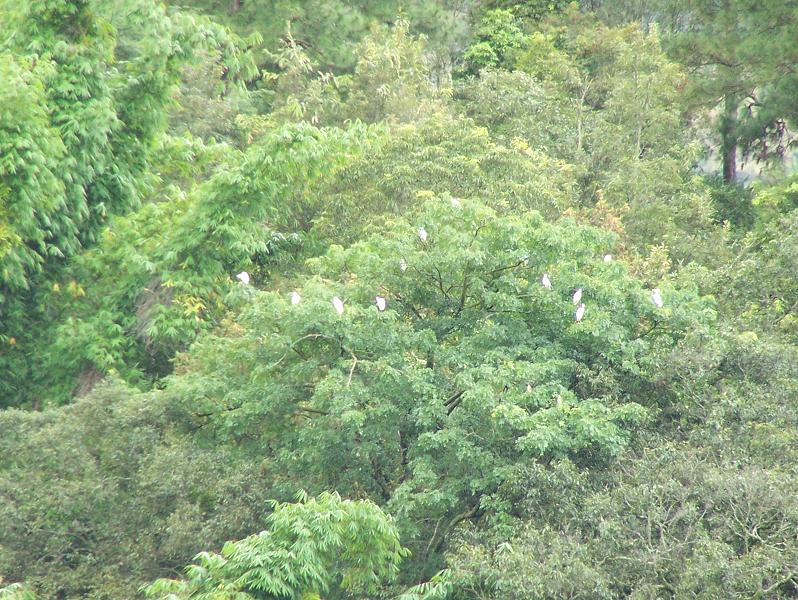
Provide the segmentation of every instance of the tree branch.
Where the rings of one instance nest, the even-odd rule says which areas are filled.
[[[443,530],[438,539],[433,546],[433,542],[435,539],[435,534],[428,545],[425,557],[429,557],[429,548],[432,547],[432,551],[435,553],[439,552],[445,541],[447,534],[462,521],[473,518],[477,513],[479,506],[479,501],[475,505],[456,515]]]
[[[346,388],[350,386],[353,374],[353,373],[358,362],[358,360],[354,353],[350,350],[349,351],[353,361],[352,365],[349,372]]]

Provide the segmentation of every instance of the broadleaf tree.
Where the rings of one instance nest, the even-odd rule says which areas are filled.
[[[167,392],[173,401],[208,420],[212,430],[265,456],[283,495],[296,486],[295,473],[312,492],[327,489],[374,498],[396,516],[416,560],[433,567],[452,530],[461,520],[482,516],[509,469],[519,461],[547,461],[567,457],[590,464],[604,462],[622,451],[658,409],[668,404],[669,383],[660,379],[660,366],[688,332],[711,326],[714,316],[711,302],[698,296],[695,289],[661,283],[668,306],[658,309],[641,283],[630,276],[622,263],[606,263],[601,257],[612,248],[613,237],[592,227],[546,223],[536,212],[504,217],[478,200],[431,197],[411,219],[396,219],[382,232],[347,249],[333,246],[324,256],[309,261],[310,278],[295,283],[299,301],[292,304],[290,285],[278,293],[244,290],[241,316],[198,342]],[[579,288],[587,309],[577,322],[572,295]],[[540,284],[544,272],[551,279],[551,290]],[[333,306],[335,296],[344,303],[341,315]],[[375,297],[385,298],[386,311],[379,310]]]
[[[241,540],[226,543],[219,554],[203,552],[196,556],[197,563],[186,568],[186,580],[158,580],[145,588],[146,597],[160,599],[193,598],[199,600],[238,600],[267,598],[291,600],[305,600],[341,590],[351,594],[373,592],[396,577],[402,559],[408,552],[400,546],[398,532],[390,517],[371,502],[346,500],[335,494],[323,493],[317,498],[302,497],[298,503],[273,503],[266,530]]]

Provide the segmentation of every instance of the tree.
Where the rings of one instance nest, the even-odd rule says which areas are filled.
[[[481,3],[481,7],[486,10],[503,9],[511,11],[516,17],[527,25],[535,25],[540,21],[553,14],[566,9],[574,0],[488,0],[487,2]]]
[[[510,498],[525,516],[513,527],[498,525],[488,531],[464,530],[449,561],[456,598],[473,599],[501,596],[510,599],[537,597],[605,598],[696,597],[755,598],[791,598],[796,589],[796,541],[793,531],[798,517],[794,495],[785,491],[795,484],[793,475],[781,470],[768,471],[752,465],[730,463],[675,444],[662,443],[637,456],[625,457],[607,478],[591,481],[590,474],[564,462],[548,472],[534,467],[520,474]]]
[[[200,563],[187,567],[188,580],[158,580],[145,588],[146,597],[163,599],[186,598],[246,599],[251,598],[297,599],[316,598],[340,590],[350,593],[372,593],[397,575],[402,558],[408,554],[400,545],[398,532],[390,517],[372,502],[344,500],[337,494],[322,493],[317,499],[301,496],[298,504],[272,502],[272,511],[266,520],[268,529],[239,541],[225,543],[220,554],[203,552],[194,558]]]
[[[158,185],[149,168],[167,121],[166,114],[182,66],[191,61],[196,50],[214,48],[224,60],[233,86],[254,73],[254,65],[226,30],[205,20],[171,14],[148,0],[126,4],[125,10],[114,11],[112,3],[75,0],[61,2],[39,0],[23,3],[1,2],[0,16],[14,34],[0,40],[0,67],[11,85],[3,89],[3,109],[0,113],[0,142],[4,149],[0,175],[0,339],[14,344],[0,349],[0,364],[16,364],[15,377],[2,377],[4,405],[21,394],[19,383],[28,380],[26,360],[17,360],[24,351],[35,323],[46,319],[47,304],[45,297],[59,282],[66,260],[98,242],[108,218],[136,209],[149,187]]]
[[[793,67],[798,59],[793,43],[798,29],[798,9],[793,2],[741,0],[725,0],[721,2],[674,3],[667,9],[679,17],[670,36],[673,55],[692,71],[691,90],[697,103],[716,112],[724,181],[735,181],[740,161],[750,157],[760,160],[781,159],[790,141],[787,126],[797,118],[791,98],[798,86]]]
[[[794,2],[617,0],[543,1],[402,0],[355,4],[341,0],[180,0],[254,36],[244,42],[210,19],[150,0],[0,0],[0,174],[0,597],[110,600],[146,594],[160,598],[468,600],[546,598],[790,598],[798,595],[798,403],[798,209],[797,178],[777,172],[747,188],[702,173],[702,145],[721,129],[729,163],[788,145],[795,62]],[[713,121],[728,96],[728,118]]]
[[[135,385],[145,385],[172,370],[170,359],[194,340],[198,333],[216,324],[229,307],[225,296],[235,284],[234,274],[246,268],[260,281],[301,251],[304,236],[320,207],[312,189],[320,177],[330,176],[378,135],[376,130],[355,126],[345,131],[337,129],[320,130],[305,124],[282,127],[250,144],[244,154],[223,146],[207,146],[197,141],[187,146],[178,141],[164,148],[162,174],[170,169],[200,176],[208,169],[214,174],[187,195],[164,186],[167,197],[148,203],[132,215],[114,218],[98,246],[72,261],[56,282],[39,294],[47,307],[48,329],[30,328],[30,320],[6,327],[7,335],[15,341],[0,350],[0,363],[16,374],[0,382],[4,402],[11,405],[33,402],[60,404],[85,393],[107,374],[115,373]]]
[[[524,47],[527,40],[520,28],[513,13],[508,10],[496,9],[487,12],[481,19],[480,25],[476,31],[476,41],[464,52],[463,59],[472,74],[477,74],[481,69],[490,68],[505,67],[514,63],[514,54]]]
[[[469,33],[469,16],[476,3],[472,0],[444,0],[403,2],[395,0],[379,0],[357,5],[343,0],[291,0],[278,3],[267,0],[249,0],[238,4],[236,10],[227,10],[227,2],[223,8],[217,0],[183,0],[173,4],[190,7],[210,15],[218,22],[227,24],[240,34],[245,36],[257,31],[263,38],[266,51],[262,66],[273,67],[276,62],[268,55],[278,50],[286,35],[286,23],[290,23],[293,38],[308,54],[313,63],[319,65],[321,70],[339,75],[352,72],[357,62],[356,46],[371,30],[373,25],[390,26],[400,18],[411,22],[414,35],[422,34],[430,41],[430,48],[437,70],[443,77],[451,68],[451,64],[464,45]]]
[[[323,183],[320,192],[325,200],[315,218],[312,231],[317,238],[344,245],[359,240],[368,229],[412,211],[430,195],[450,194],[459,198],[490,197],[495,209],[503,214],[524,209],[533,209],[548,217],[558,216],[575,202],[574,172],[568,164],[532,148],[520,139],[498,140],[472,120],[443,112],[397,128],[369,152],[364,152]]]
[[[4,600],[36,600],[35,594],[29,590],[24,585],[16,583],[18,584],[11,584],[0,588],[0,597]],[[0,584],[2,584],[1,580]]]
[[[0,5],[0,14],[15,33],[0,44],[4,53],[3,64],[15,86],[6,88],[2,129],[15,132],[3,169],[3,212],[13,212],[16,244],[12,251],[3,251],[2,290],[20,291],[29,288],[29,278],[39,272],[47,261],[56,262],[97,241],[97,234],[109,215],[125,213],[138,205],[151,149],[166,123],[165,112],[182,65],[191,59],[196,48],[218,47],[232,73],[252,77],[254,67],[223,29],[206,22],[171,15],[143,0],[123,13],[103,18],[101,8],[85,0],[73,0],[55,3],[37,0],[19,5],[8,2]],[[9,65],[9,53],[20,56],[15,67]],[[113,19],[125,35],[120,35],[110,26]],[[149,11],[150,19],[141,19],[139,13]],[[41,195],[50,198],[41,206]],[[29,102],[18,102],[23,94]],[[19,122],[24,128],[16,134]]]
[[[483,71],[479,78],[460,82],[454,96],[465,113],[505,143],[522,144],[567,168],[573,194],[568,205],[560,204],[560,210],[621,234],[619,246],[646,255],[656,246],[663,245],[675,263],[695,260],[710,261],[723,255],[725,231],[719,226],[709,187],[694,173],[700,147],[694,143],[696,132],[686,123],[680,94],[686,80],[683,71],[665,53],[656,32],[645,32],[636,24],[610,28],[572,8],[542,22],[517,58],[514,73],[503,70]]]
[[[279,50],[274,56],[278,69],[272,76],[271,83],[264,88],[270,99],[270,114],[263,120],[269,123],[284,123],[304,120],[316,125],[336,125],[342,127],[353,121],[399,123],[408,123],[424,118],[427,114],[442,111],[444,95],[431,81],[432,67],[424,39],[411,33],[408,21],[400,17],[391,27],[380,27],[375,24],[355,48],[355,62],[352,74],[337,75],[331,71],[320,71],[310,55],[288,30]]]
[[[764,212],[774,212],[765,223],[743,237],[739,242],[735,262],[716,274],[718,287],[726,290],[724,301],[730,313],[738,316],[742,326],[764,332],[793,336],[798,332],[798,288],[792,269],[798,256],[798,246],[795,241],[798,228],[798,210],[778,212],[778,204],[795,204],[794,184],[786,183],[782,185],[760,189],[752,201]]]
[[[0,307],[8,302],[6,295],[9,288],[18,290],[27,287],[29,274],[39,269],[46,256],[62,252],[47,222],[51,216],[65,210],[64,182],[59,175],[60,165],[66,154],[65,146],[57,130],[51,123],[46,101],[44,73],[52,68],[51,64],[15,58],[11,53],[1,52],[0,57],[0,71],[6,84],[0,92],[0,146],[3,150],[0,165],[0,279],[3,283],[0,293]],[[52,244],[52,250],[48,250],[48,244]]]
[[[97,386],[93,393],[65,407],[42,411],[2,410],[0,414],[0,569],[7,582],[23,582],[41,598],[80,597],[107,600],[136,597],[136,589],[144,583],[182,568],[202,548],[220,547],[227,539],[243,537],[261,528],[271,485],[261,475],[259,461],[227,445],[195,443],[189,432],[198,424],[193,416],[161,402],[162,397],[139,393],[113,380]]]
[[[278,291],[253,295],[239,318],[197,343],[168,391],[171,401],[207,418],[206,431],[243,445],[267,458],[282,496],[301,482],[311,492],[333,488],[344,494],[365,494],[393,513],[423,573],[435,566],[452,530],[462,521],[477,518],[494,508],[491,499],[514,464],[570,456],[587,464],[601,463],[621,451],[667,394],[668,383],[659,380],[660,364],[687,330],[712,317],[708,304],[689,290],[666,286],[669,307],[660,312],[621,264],[605,263],[600,257],[612,247],[611,235],[569,223],[547,224],[535,212],[501,216],[478,201],[432,197],[409,220],[396,218],[384,231],[345,250],[335,247],[308,265],[316,275]],[[583,288],[589,312],[581,324],[574,321],[573,289]],[[329,301],[335,296],[345,299],[343,316],[337,315]],[[373,305],[376,294],[387,298],[388,310],[381,312]],[[538,283],[545,271],[554,283],[551,291]],[[298,305],[288,301],[291,286],[301,294]],[[417,236],[422,226],[428,239]]]

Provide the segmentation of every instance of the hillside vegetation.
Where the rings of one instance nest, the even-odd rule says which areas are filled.
[[[393,0],[353,3],[337,0],[0,0],[0,529],[0,600],[150,598],[164,600],[786,599],[798,596],[798,193],[792,130],[798,123],[798,4],[791,0],[561,1]]]

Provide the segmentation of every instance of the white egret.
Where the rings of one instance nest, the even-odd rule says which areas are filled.
[[[582,303],[577,309],[575,313],[575,319],[578,323],[579,322],[581,321],[584,315],[585,311],[586,308],[584,303]]]
[[[400,268],[402,272],[405,272],[406,271],[408,266],[405,260],[403,259],[401,259],[399,263]]]
[[[609,263],[612,262],[613,258],[611,254],[608,254],[604,255],[603,259],[605,263]]]
[[[573,295],[572,300],[574,305],[578,305],[580,303],[582,296],[582,288],[577,288]]]
[[[428,237],[428,233],[424,227],[419,227],[418,231],[418,235],[422,242],[426,241]]]
[[[664,304],[661,295],[659,288],[653,288],[651,295],[651,299],[657,308],[662,308]]]
[[[551,289],[552,285],[550,280],[547,274],[544,273],[543,278],[542,276],[541,282],[542,286],[546,289]]]
[[[239,281],[245,285],[248,285],[250,282],[250,278],[249,274],[245,271],[242,271],[236,275],[236,277]]]
[[[291,293],[291,303],[292,305],[296,305],[300,303],[301,299],[301,297],[299,293],[295,291]]]
[[[378,295],[375,299],[375,302],[379,311],[383,312],[386,308],[386,298],[383,297]]]
[[[526,390],[527,393],[531,393],[533,389],[531,383],[527,383]]]
[[[339,297],[336,296],[332,298],[332,303],[336,311],[339,315],[342,315],[344,311],[344,305],[342,301]]]
[[[451,198],[451,203],[452,207],[460,209],[461,207],[462,209],[462,205],[459,199],[455,197]]]

